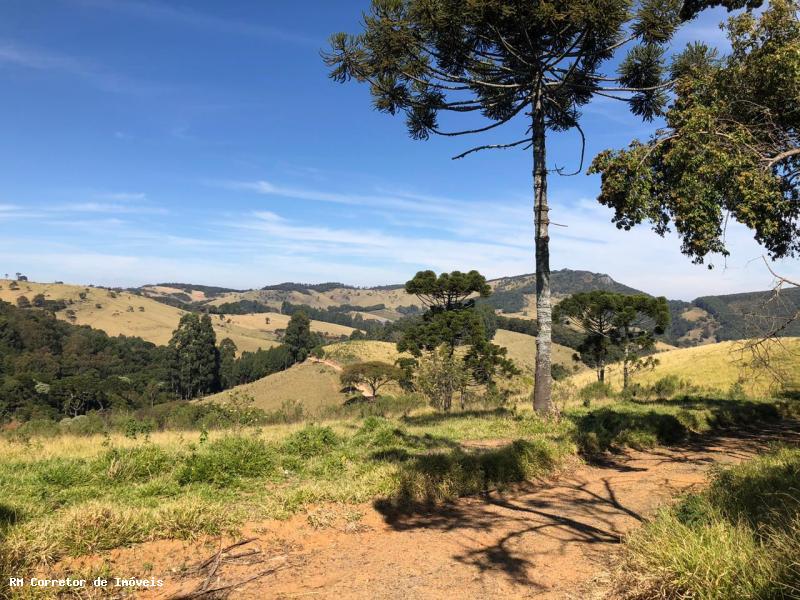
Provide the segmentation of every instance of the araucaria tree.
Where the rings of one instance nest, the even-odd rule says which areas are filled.
[[[399,352],[408,352],[422,361],[418,363],[417,381],[421,389],[436,407],[447,412],[451,409],[453,397],[459,393],[464,408],[468,385],[472,384],[491,388],[498,373],[510,375],[517,373],[515,365],[506,356],[507,350],[491,343],[488,335],[485,314],[474,305],[476,297],[486,297],[492,292],[484,276],[474,270],[467,273],[455,272],[437,275],[431,271],[418,272],[405,286],[406,292],[417,296],[427,309],[419,322],[405,330],[397,346]],[[458,347],[464,348],[464,352],[456,354]]]
[[[332,49],[324,55],[333,79],[344,82],[352,79],[369,84],[376,110],[405,116],[411,138],[424,140],[433,135],[454,136],[485,133],[515,122],[519,133],[500,143],[486,143],[460,153],[456,159],[483,149],[523,148],[532,150],[538,334],[533,404],[538,412],[551,412],[551,321],[549,235],[550,222],[547,189],[546,139],[549,132],[576,130],[583,140],[580,108],[599,94],[627,102],[634,114],[648,120],[659,114],[666,100],[662,78],[664,46],[681,22],[681,0],[547,0],[373,0],[370,12],[364,16],[364,30],[356,36],[339,33],[331,38]],[[443,111],[466,116],[465,127],[454,131],[444,128],[438,120]],[[603,66],[627,45],[627,53],[616,72],[604,71]],[[582,168],[583,146],[577,152],[578,173]]]
[[[670,316],[667,301],[664,297],[656,298],[642,294],[630,295],[599,291],[574,294],[556,306],[555,319],[584,331],[588,335],[579,348],[582,360],[597,370],[599,381],[605,381],[605,366],[612,360],[621,359],[623,370],[623,388],[628,389],[632,370],[655,361],[641,358],[647,353],[653,351],[655,344],[655,335],[663,334],[669,324]]]

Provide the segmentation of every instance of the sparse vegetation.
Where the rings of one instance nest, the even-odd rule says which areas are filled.
[[[503,409],[442,415],[425,411],[393,418],[369,416],[360,423],[351,419],[318,425],[278,425],[259,430],[214,431],[203,426],[200,434],[152,430],[145,435],[106,434],[105,441],[98,435],[14,438],[1,439],[0,490],[4,499],[4,514],[16,515],[4,528],[6,556],[15,567],[103,550],[160,537],[182,538],[228,530],[248,519],[286,516],[311,503],[327,501],[360,502],[380,495],[393,505],[439,502],[545,474],[565,463],[578,449],[587,455],[609,449],[670,444],[718,425],[779,419],[779,408],[767,403],[699,399],[641,405],[631,403],[595,409],[568,408],[557,423]],[[462,442],[499,437],[517,440],[491,450],[468,450]],[[94,522],[92,536],[74,536],[74,526]],[[294,421],[297,406],[283,406],[286,423]],[[191,412],[207,405],[183,403],[184,410]],[[193,416],[186,421],[197,427],[203,421]],[[179,423],[177,410],[166,421]],[[211,405],[205,411],[221,411]]]

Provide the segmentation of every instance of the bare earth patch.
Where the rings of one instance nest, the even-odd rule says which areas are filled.
[[[237,539],[149,543],[107,554],[111,572],[138,573],[146,563],[153,575],[167,579],[164,589],[140,593],[142,598],[295,598],[299,597],[404,599],[475,598],[599,598],[605,596],[622,537],[678,494],[704,484],[709,468],[716,464],[737,463],[750,458],[775,441],[800,445],[800,423],[748,432],[734,432],[701,439],[682,446],[610,457],[601,464],[585,465],[555,479],[528,483],[509,492],[466,498],[446,507],[398,512],[376,501],[375,505],[321,505],[289,520],[250,524]],[[99,556],[87,561],[97,565]],[[236,542],[246,543],[225,549]]]

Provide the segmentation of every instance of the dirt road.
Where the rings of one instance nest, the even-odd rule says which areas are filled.
[[[364,515],[358,520],[352,506],[319,507],[285,522],[269,522],[249,526],[243,535],[253,541],[224,553],[212,577],[207,579],[210,568],[168,582],[166,590],[145,597],[167,598],[199,588],[206,579],[209,590],[268,572],[243,586],[221,591],[236,599],[317,597],[342,599],[541,598],[553,599],[601,597],[608,587],[607,567],[619,550],[621,537],[682,491],[705,484],[708,469],[714,464],[741,462],[778,440],[800,445],[800,428],[797,424],[747,433],[739,432],[713,436],[676,448],[630,453],[596,465],[584,466],[555,479],[530,483],[509,493],[464,499],[450,506],[432,512],[396,514],[372,505],[355,507]],[[155,560],[155,571],[168,565],[196,565],[213,554],[217,546],[161,542],[123,551],[117,557],[116,564]],[[256,564],[238,564],[256,556]]]

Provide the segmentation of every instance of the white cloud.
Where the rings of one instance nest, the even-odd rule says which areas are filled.
[[[139,192],[112,192],[110,193],[101,193],[96,195],[95,197],[102,200],[119,201],[141,201],[146,200],[147,196],[145,193]]]
[[[0,41],[0,63],[34,70],[59,72],[76,77],[103,91],[120,94],[143,95],[159,95],[172,90],[170,86],[137,80],[108,70],[91,62],[66,55],[20,45],[10,41]]]

